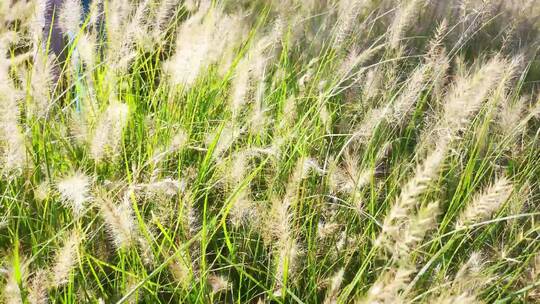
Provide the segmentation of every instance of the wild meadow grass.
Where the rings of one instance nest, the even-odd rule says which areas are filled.
[[[43,23],[47,0],[1,0],[0,5],[0,287],[1,303],[498,303],[538,303],[540,299],[540,65],[538,54],[540,3],[536,0],[429,0],[223,0],[94,0],[85,15],[79,0],[65,0],[54,23],[65,34],[66,48],[61,56],[53,56]]]

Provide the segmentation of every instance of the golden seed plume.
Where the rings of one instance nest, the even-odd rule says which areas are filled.
[[[408,0],[410,1],[403,0],[397,10],[394,18],[389,30],[390,35],[388,39],[391,48],[396,50],[399,46],[404,33],[412,22],[418,10],[419,5],[424,1],[420,0]]]
[[[72,40],[78,32],[82,18],[82,6],[80,0],[65,0],[60,10],[59,19],[58,21],[60,29],[67,35],[72,36],[68,38]]]
[[[52,269],[51,274],[51,287],[59,287],[67,283],[68,283],[70,274],[72,270],[78,262],[78,248],[83,238],[80,232],[74,230],[64,241],[63,245],[56,254],[55,263]]]
[[[90,152],[93,159],[97,161],[103,160],[107,155],[114,156],[118,153],[120,143],[124,128],[126,127],[129,115],[129,109],[126,104],[117,102],[112,102],[102,114],[94,131],[90,144]]]
[[[48,284],[47,271],[43,269],[38,269],[33,275],[30,283],[28,289],[28,302],[31,304],[47,304],[47,292]]]
[[[189,88],[194,84],[200,73],[207,69],[210,65],[219,61],[227,48],[234,48],[239,41],[243,27],[240,17],[226,15],[219,10],[211,8],[208,12],[200,11],[192,15],[190,18],[180,25],[176,47],[176,52],[170,60],[164,63],[163,69],[170,77],[170,81],[172,85],[182,85]]]
[[[109,195],[105,193],[102,193],[97,197],[99,206],[101,210],[101,214],[109,231],[109,234],[116,248],[120,250],[129,248],[134,244],[136,227],[131,206],[131,190],[127,190],[124,194],[123,198],[119,204],[115,204]]]
[[[437,177],[439,173],[445,158],[447,148],[447,144],[443,142],[434,149],[427,156],[420,165],[418,165],[413,176],[406,183],[403,187],[401,192],[384,220],[381,233],[377,239],[375,244],[385,244],[391,247],[394,243],[401,242],[400,235],[401,229],[403,222],[408,220],[412,210],[418,206],[420,197],[428,188],[429,184]]]
[[[63,201],[65,205],[71,208],[76,216],[80,216],[83,214],[85,207],[85,203],[90,200],[90,178],[81,172],[78,172],[71,175],[65,177],[58,181],[57,188]]]
[[[460,215],[456,223],[456,228],[460,229],[472,224],[480,222],[489,219],[509,197],[513,190],[513,185],[506,177],[502,176],[497,179],[494,183],[487,188],[481,193],[476,195],[470,203],[465,208]]]
[[[344,273],[345,269],[341,268],[331,277],[330,281],[330,285],[327,290],[326,293],[325,298],[323,303],[326,304],[337,304],[337,298],[339,294],[340,287],[342,283],[344,277]]]

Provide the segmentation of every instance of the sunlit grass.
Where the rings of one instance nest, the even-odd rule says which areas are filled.
[[[0,3],[0,158],[2,171],[0,205],[1,303],[534,303],[539,300],[540,260],[538,234],[540,174],[539,116],[538,7],[504,1],[184,1],[97,1],[83,18],[78,0],[66,0],[57,17],[68,41],[62,62],[51,56],[51,41],[43,41],[41,1]]]

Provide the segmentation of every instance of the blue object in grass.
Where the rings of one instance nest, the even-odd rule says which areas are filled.
[[[89,11],[90,7],[90,2],[92,1],[88,0],[82,0],[83,14],[83,19],[85,18]]]
[[[74,40],[76,33],[63,33],[58,25],[58,14],[65,0],[46,0],[45,13],[44,11],[45,21],[45,25],[43,31],[44,42],[48,44],[48,48],[56,57],[59,62],[60,63],[64,62],[66,56],[65,52],[67,48],[67,43],[70,43]],[[75,97],[76,111],[80,113],[81,107],[79,97],[79,92],[84,92],[84,84],[78,80],[82,76],[80,64],[76,58],[74,63],[77,73],[77,82],[75,90]],[[81,4],[83,9],[83,13],[81,17],[84,20],[89,12],[90,8],[91,0],[81,0]],[[54,77],[57,79],[59,71],[55,71],[56,76]],[[67,35],[68,40],[64,39]]]
[[[82,78],[82,66],[78,57],[79,56],[72,57],[74,67],[76,71],[76,76],[75,95],[74,99],[77,113],[81,113],[81,107],[80,96],[83,96],[86,92],[84,84],[81,80]],[[82,12],[81,21],[84,21],[90,9],[90,0],[81,0],[82,8]],[[76,37],[74,36],[78,33],[68,33],[67,32],[70,44]]]

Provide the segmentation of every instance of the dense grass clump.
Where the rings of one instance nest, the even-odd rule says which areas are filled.
[[[531,303],[540,302],[540,64],[537,52],[540,39],[540,2],[499,0],[306,0],[223,0],[93,0],[86,15],[79,0],[64,0],[54,23],[65,35],[66,46],[61,56],[53,56],[44,28],[45,0],[3,0],[0,4],[0,303]]]

